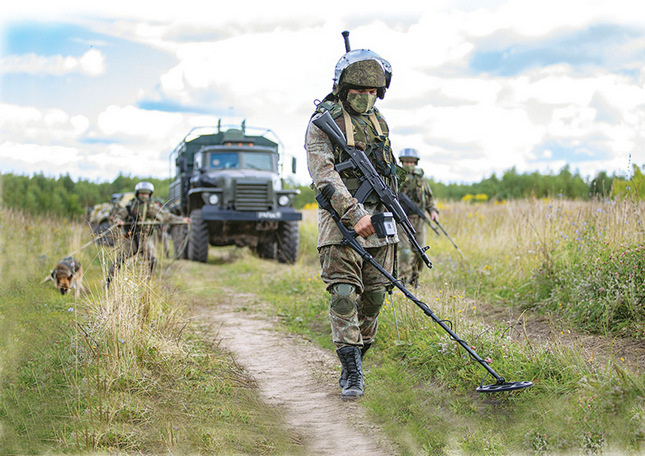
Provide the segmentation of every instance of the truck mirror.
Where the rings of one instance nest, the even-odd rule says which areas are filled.
[[[297,166],[296,158],[294,157],[292,157],[292,174],[296,174]]]

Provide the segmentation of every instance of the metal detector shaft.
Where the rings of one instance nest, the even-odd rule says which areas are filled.
[[[418,299],[376,261],[371,254],[366,251],[355,238],[355,232],[353,232],[342,223],[338,214],[332,206],[330,200],[336,189],[329,183],[316,197],[320,207],[327,210],[331,215],[343,236],[342,244],[347,245],[357,252],[362,258],[370,263],[397,288],[403,292],[405,296],[416,304],[428,316],[436,323],[438,324],[457,342],[479,363],[497,380],[497,384],[501,384],[505,383],[505,379],[499,375],[463,340],[442,320],[424,303]]]
[[[434,221],[444,234],[450,241],[460,254],[461,254],[462,258],[466,259],[465,258],[463,254],[459,248],[456,244],[451,238],[441,224],[436,220],[434,220]]]

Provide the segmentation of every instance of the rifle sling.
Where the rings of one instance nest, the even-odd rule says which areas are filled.
[[[353,124],[350,116],[348,112],[344,109],[342,109],[345,125],[345,134],[348,147],[355,147],[354,137],[353,130]],[[379,136],[383,136],[382,130],[374,112],[373,112],[368,116],[375,130]]]

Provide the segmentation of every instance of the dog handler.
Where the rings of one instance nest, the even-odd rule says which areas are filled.
[[[321,276],[331,296],[329,313],[333,340],[343,369],[339,383],[343,400],[354,399],[363,395],[364,385],[362,366],[362,357],[375,340],[378,324],[378,316],[385,297],[387,281],[375,268],[348,246],[341,245],[342,235],[327,211],[318,209],[318,249],[322,269]],[[363,150],[386,183],[396,192],[395,159],[391,150],[386,120],[374,106],[377,98],[383,98],[391,78],[391,65],[371,50],[360,49],[347,52],[336,64],[333,90],[318,106],[311,120],[328,110],[345,135],[349,146]],[[330,183],[335,189],[331,203],[346,225],[358,233],[360,242],[387,271],[392,272],[395,258],[395,243],[399,241],[396,235],[381,239],[377,237],[370,218],[372,214],[384,212],[386,208],[372,195],[362,205],[352,196],[358,187],[358,177],[352,169],[339,172],[333,166],[349,158],[339,148],[333,147],[327,135],[310,122],[307,129],[305,145],[309,171],[317,192]]]
[[[153,202],[151,198],[154,191],[154,186],[151,182],[141,181],[134,188],[135,197],[124,208],[120,208],[114,215],[116,223],[123,226],[125,236],[123,247],[109,270],[106,285],[109,286],[116,270],[129,258],[136,254],[141,254],[149,261],[151,275],[153,273],[157,260],[154,246],[153,235],[154,222],[158,222],[162,224],[173,222],[190,223],[190,219],[179,217],[169,212]],[[153,222],[153,223],[147,224],[141,222]]]

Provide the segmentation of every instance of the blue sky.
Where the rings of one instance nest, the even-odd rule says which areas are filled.
[[[566,165],[590,178],[600,171],[627,175],[630,164],[645,165],[645,20],[636,1],[465,1],[407,2],[402,6],[380,1],[370,3],[371,13],[363,6],[332,0],[318,11],[308,4],[248,1],[210,9],[202,2],[188,1],[166,6],[150,2],[116,2],[100,6],[62,0],[55,5],[27,0],[0,13],[0,173],[63,175],[103,182],[119,175],[167,177],[171,172],[167,155],[192,127],[222,123],[236,126],[245,118],[247,125],[271,129],[280,137],[286,154],[298,158],[297,181],[308,182],[303,144],[305,129],[316,99],[322,99],[331,89],[334,66],[345,50],[340,32],[349,29],[352,48],[371,48],[393,64],[393,80],[385,98],[377,104],[390,124],[395,151],[409,146],[419,149],[426,174],[442,182],[473,182],[514,167],[520,172],[556,172]]]

